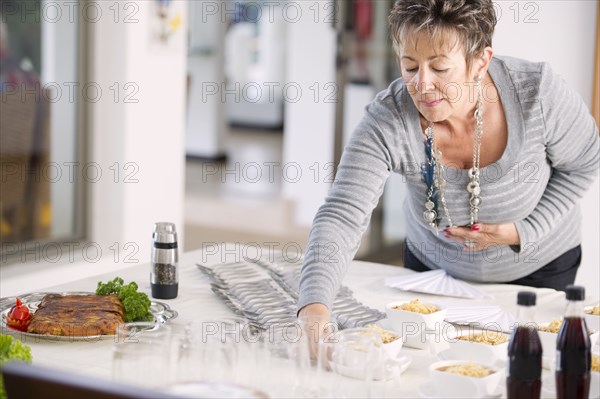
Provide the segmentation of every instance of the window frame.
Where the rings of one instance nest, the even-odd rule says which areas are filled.
[[[67,247],[74,242],[84,244],[88,242],[89,233],[88,228],[88,186],[80,174],[75,174],[74,200],[72,234],[66,237],[49,237],[45,239],[37,239],[12,243],[20,246],[14,253],[7,254],[8,249],[3,242],[0,246],[0,268],[21,263],[40,263],[47,251],[48,245],[63,248]],[[77,38],[76,53],[76,78],[78,82],[89,82],[91,74],[92,40],[92,22],[86,20],[78,15],[76,23]],[[75,157],[77,162],[85,163],[89,158],[90,104],[77,96],[75,102]],[[68,256],[60,259],[56,264],[61,264],[77,262],[82,259],[81,253],[72,259]],[[55,262],[43,262],[51,264]]]

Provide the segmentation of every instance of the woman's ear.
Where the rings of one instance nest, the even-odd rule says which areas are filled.
[[[473,67],[473,76],[485,76],[488,69],[493,56],[493,49],[489,46],[484,48],[484,49],[480,56],[476,58]]]

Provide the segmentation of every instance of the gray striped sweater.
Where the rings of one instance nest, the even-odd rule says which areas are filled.
[[[480,208],[479,219],[481,223],[515,223],[520,237],[520,247],[493,246],[481,251],[464,252],[457,242],[435,234],[422,218],[427,189],[421,177],[421,165],[426,161],[418,112],[401,79],[395,80],[368,105],[364,116],[344,151],[335,180],[323,204],[315,215],[301,276],[299,308],[311,303],[322,303],[330,308],[349,264],[356,252],[373,210],[382,194],[386,180],[392,172],[402,174],[407,184],[408,196],[404,204],[407,227],[407,242],[411,250],[424,264],[433,269],[445,269],[451,276],[479,282],[507,282],[529,275],[555,258],[580,244],[581,218],[578,201],[598,173],[600,154],[598,128],[581,98],[544,63],[535,63],[508,57],[494,57],[488,70],[498,90],[507,120],[508,132],[507,146],[499,161],[482,168],[480,180],[483,203]],[[467,170],[454,169],[446,175],[446,198],[449,211],[456,226],[469,224],[468,194],[465,188],[468,182]]]

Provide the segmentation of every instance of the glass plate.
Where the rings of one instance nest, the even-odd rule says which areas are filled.
[[[55,341],[98,341],[104,338],[114,338],[116,335],[65,336],[61,336],[45,334],[38,334],[23,332],[12,328],[7,325],[7,315],[10,310],[16,303],[16,297],[6,297],[0,299],[0,332],[4,334],[10,334],[15,336],[24,342],[36,340]],[[150,311],[154,317],[154,321],[157,328],[178,316],[177,312],[164,303],[151,300]],[[95,295],[95,293],[89,292],[64,292],[60,293],[40,292],[23,295],[19,297],[23,304],[27,306],[32,314],[36,311],[38,306],[44,297],[49,294],[70,295]]]

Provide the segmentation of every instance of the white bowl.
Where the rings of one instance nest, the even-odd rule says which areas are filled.
[[[551,322],[546,323],[540,323],[538,326],[538,333],[542,346],[543,353],[543,357],[548,359],[552,361],[556,358],[556,343],[558,334],[544,331],[541,331],[540,328],[547,328]]]
[[[416,341],[423,343],[425,348],[431,346],[426,343],[430,340],[430,336],[435,335],[435,342],[439,341],[439,335],[441,334],[445,316],[447,311],[446,308],[434,303],[423,302],[424,304],[436,306],[439,310],[430,314],[424,314],[393,308],[406,304],[411,301],[396,301],[387,304],[385,309],[390,327],[395,331],[400,332],[405,344]]]
[[[593,304],[592,306],[588,306],[584,308],[584,315],[588,329],[591,331],[600,331],[600,315],[593,315],[586,312],[590,311],[594,306]]]
[[[383,343],[383,348],[386,358],[393,359],[397,358],[403,345],[403,340],[401,334],[386,327],[380,323],[376,323],[375,325],[383,329],[388,333],[397,337],[398,338],[388,343]],[[369,329],[371,327],[368,326],[359,328],[364,328]],[[374,332],[378,332],[377,330],[373,329]]]
[[[485,377],[470,377],[439,370],[450,366],[461,365],[465,365],[474,362],[465,361],[451,360],[449,361],[441,361],[431,364],[429,368],[429,373],[432,381],[440,391],[445,393],[447,397],[480,398],[494,395],[497,391],[499,384],[505,380],[504,369],[486,365],[482,365],[494,371],[493,373]]]
[[[378,381],[396,378],[406,371],[412,362],[412,358],[406,356],[405,356],[394,359],[388,359],[381,365],[372,369],[372,379]],[[337,363],[331,363],[331,367],[333,371],[339,374],[350,378],[362,380],[366,379],[364,368],[356,368]]]
[[[454,357],[453,358],[457,360],[467,360],[484,365],[492,366],[501,362],[505,362],[507,358],[508,346],[508,336],[498,331],[497,334],[504,335],[507,339],[507,341],[501,344],[493,345],[469,341],[458,339],[454,342],[450,343],[450,348]],[[496,332],[492,332],[488,331],[487,334],[496,334]],[[480,334],[478,332],[474,334]]]
[[[556,358],[556,343],[558,335],[557,333],[552,333],[538,330],[539,337],[542,344],[543,354],[544,357],[551,360]],[[590,335],[591,348],[594,348],[600,337],[600,331],[596,331]],[[541,327],[546,327],[551,323],[543,323],[538,326]]]
[[[393,308],[410,303],[410,301],[395,301],[387,304],[385,310],[388,318],[392,324],[394,330],[401,332],[404,337],[406,330],[412,331],[412,327],[418,326],[419,328],[424,325],[428,329],[434,329],[440,326],[446,315],[447,309],[444,307],[435,303],[422,302],[423,304],[436,306],[439,310],[436,312],[429,314],[424,314]]]
[[[457,337],[457,331],[456,327],[449,323],[443,322],[442,327],[436,331],[426,331],[422,333],[421,331],[409,331],[410,335],[402,335],[403,347],[426,350],[433,354],[436,354],[449,348],[449,342],[452,342]],[[391,321],[387,318],[375,323],[385,329],[390,331],[394,331]]]
[[[399,338],[391,342],[383,344],[383,348],[386,355],[388,359],[396,359],[398,356],[403,345],[403,340],[401,334],[390,330],[385,330]]]

